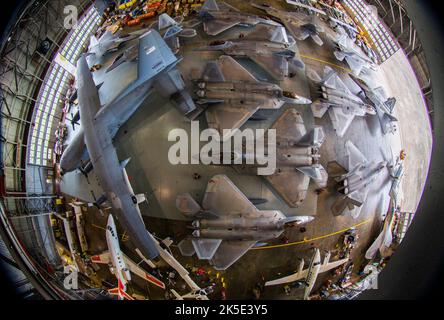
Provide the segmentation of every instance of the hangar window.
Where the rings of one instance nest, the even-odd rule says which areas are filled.
[[[381,62],[383,62],[396,52],[399,48],[393,39],[391,34],[387,30],[384,24],[380,20],[374,9],[362,0],[344,0],[343,2],[353,17],[365,30],[368,34],[376,50],[380,57]]]
[[[35,104],[34,119],[33,121],[34,125],[30,134],[31,147],[37,142],[38,148],[29,148],[28,155],[28,163],[41,166],[51,166],[51,161],[52,157],[50,153],[53,143],[50,139],[56,112],[63,102],[62,93],[66,87],[71,76],[66,70],[56,62],[53,61],[49,68],[39,93]],[[100,22],[101,18],[95,7],[93,5],[79,20],[77,28],[70,32],[56,55],[60,54],[69,62],[74,65],[83,49],[87,44],[90,35]]]

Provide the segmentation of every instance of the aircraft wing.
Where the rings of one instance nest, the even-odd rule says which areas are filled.
[[[256,214],[258,210],[238,188],[234,184],[226,175],[214,175],[208,183],[202,204],[204,209],[219,215],[235,214],[236,215],[242,214],[243,215],[252,215]]]
[[[107,251],[106,251],[101,254],[92,256],[91,257],[91,262],[101,264],[109,264],[111,261],[110,253]]]
[[[331,67],[325,65],[324,70],[324,78],[322,79],[323,85],[333,89],[339,90],[347,94],[352,95],[354,95],[353,94],[341,79],[338,75]]]
[[[294,140],[298,141],[306,135],[306,130],[301,114],[294,109],[287,109],[274,123],[271,128],[276,130],[277,140]]]
[[[156,75],[165,68],[171,65],[178,60],[166,43],[156,31],[151,29],[139,38],[138,62],[138,77],[141,82],[144,79],[149,79]]]
[[[235,262],[246,253],[249,249],[255,245],[257,241],[222,241],[218,249],[215,254],[211,260],[212,264],[216,270],[224,270],[231,266]]]
[[[217,35],[239,24],[239,21],[230,21],[212,20],[208,20],[210,21],[206,21],[202,24],[204,25],[204,31],[209,35],[213,35],[211,36]]]
[[[137,264],[124,254],[122,252],[123,258],[124,260],[126,265],[130,271],[138,276],[143,279],[163,289],[165,289],[166,288],[164,283],[138,266]]]
[[[363,62],[359,59],[356,58],[352,55],[346,55],[345,58],[346,61],[355,75],[359,75],[361,72],[364,66],[364,62]]]
[[[309,185],[310,177],[299,171],[294,168],[286,167],[278,168],[279,171],[272,175],[265,176],[267,180],[290,207],[297,207],[305,199]]]
[[[332,269],[336,268],[341,265],[346,263],[350,260],[347,258],[345,258],[340,260],[332,262],[324,263],[320,266],[320,271],[318,272],[322,273]]]
[[[367,163],[367,159],[365,157],[359,150],[352,142],[348,140],[345,144],[346,150],[347,148],[348,162],[348,171],[352,170],[359,165]]]
[[[234,59],[231,56],[223,55],[218,58],[217,63],[221,73],[225,79],[225,81],[231,81],[235,80],[242,81],[258,82],[258,80],[247,70]]]
[[[306,40],[309,36],[310,35],[308,31],[304,29],[292,22],[288,22],[284,24],[289,31],[296,39],[301,41]]]
[[[282,26],[272,26],[260,24],[255,27],[253,31],[248,34],[244,36],[244,39],[253,40],[267,40],[272,42],[281,43],[289,43],[288,37],[284,27]]]
[[[328,110],[332,123],[334,129],[339,137],[343,137],[345,133],[351,124],[354,118],[354,114],[349,112],[345,112],[344,108],[340,107],[330,107]]]
[[[286,58],[280,55],[271,53],[266,55],[258,54],[253,55],[248,57],[251,59],[272,76],[278,80],[282,80],[288,73],[288,62]]]
[[[323,45],[323,41],[320,37],[320,36],[316,34],[312,34],[311,37],[314,42],[318,45],[321,46]]]
[[[230,129],[235,130],[240,128],[260,107],[259,103],[247,104],[236,103],[236,101],[232,101],[211,105],[206,109],[206,117],[208,125],[211,128],[218,130],[221,135],[223,134],[223,129]],[[224,140],[232,135],[230,134],[223,135],[223,140]]]
[[[265,284],[265,286],[269,286],[282,284],[296,281],[301,279],[305,279],[307,276],[308,272],[308,268],[301,270],[288,276],[277,279],[271,281],[267,281]]]

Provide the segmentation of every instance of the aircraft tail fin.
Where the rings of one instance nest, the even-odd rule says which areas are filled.
[[[157,31],[151,29],[141,36],[139,40],[138,59],[138,77],[137,81],[139,84],[152,79],[154,77],[167,68],[171,68],[179,62],[179,61]]]
[[[90,39],[90,45],[89,47],[90,49],[95,46],[99,44],[99,42],[96,36],[94,35],[92,35]]]
[[[299,145],[306,146],[313,146],[320,147],[325,140],[325,134],[321,126],[316,126],[309,131],[309,132],[304,135],[298,143]]]
[[[343,61],[346,56],[346,54],[340,51],[334,51],[334,54],[336,58],[340,61]]]
[[[203,209],[201,207],[188,192],[187,194],[182,194],[177,196],[176,201],[176,206],[178,210],[182,212],[185,216],[189,217],[193,217]]]
[[[118,296],[121,300],[125,299],[126,300],[136,300],[124,291],[120,289],[118,288],[120,287],[115,287],[117,288],[109,289],[108,292],[109,294]]]
[[[202,12],[210,10],[214,11],[218,11],[219,9],[219,8],[215,0],[206,0],[204,4],[201,9]]]
[[[393,112],[396,102],[396,98],[392,97],[390,98],[388,98],[384,103],[386,107],[389,111],[391,113]]]
[[[328,109],[329,108],[329,104],[323,102],[318,99],[311,104],[311,108],[313,113],[313,116],[317,118],[322,118]]]
[[[166,13],[164,13],[159,16],[158,26],[159,30],[162,30],[170,27],[177,24],[177,22]]]

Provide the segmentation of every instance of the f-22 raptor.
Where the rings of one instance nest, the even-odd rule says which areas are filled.
[[[212,177],[208,184],[201,206],[188,194],[179,195],[176,200],[176,207],[193,221],[191,226],[194,230],[191,237],[183,240],[178,245],[182,255],[191,256],[196,253],[199,259],[209,260],[216,270],[225,270],[241,257],[259,241],[278,238],[284,231],[285,227],[292,225],[297,225],[309,222],[314,218],[310,216],[300,216],[286,217],[280,210],[259,210],[234,184],[226,175],[217,175]]]
[[[261,5],[252,3],[252,6],[265,11],[269,15],[278,19],[283,23],[286,28],[293,37],[298,40],[305,40],[310,37],[317,45],[322,46],[324,41],[320,38],[319,34],[324,31],[323,27],[320,24],[316,15],[309,17],[303,13],[286,11],[277,9],[267,4],[263,4]]]
[[[209,127],[218,130],[224,140],[232,134],[227,131],[224,134],[224,129],[228,129],[235,130],[239,128],[259,109],[279,109],[284,103],[299,104],[310,104],[311,100],[291,92],[282,90],[278,85],[271,83],[257,80],[254,76],[230,56],[222,55],[215,61],[208,63],[200,79],[195,80],[197,87],[197,98],[196,103],[199,105],[206,105],[206,116]]]
[[[235,26],[242,26],[251,27],[260,23],[275,26],[280,26],[280,24],[272,20],[259,17],[259,16],[243,13],[224,2],[217,3],[215,0],[207,0],[199,11],[199,18],[203,21],[204,31],[209,35],[217,35]]]
[[[351,141],[347,141],[345,145],[346,146],[348,162],[347,163],[346,173],[341,174],[334,177],[338,185],[338,192],[344,194],[335,200],[331,208],[334,215],[338,215],[348,213],[354,218],[358,218],[363,204],[366,200],[371,185],[379,177],[383,170],[387,165],[386,161],[377,162],[373,161],[369,162]]]
[[[274,27],[259,25],[253,31],[246,35],[242,35],[237,39],[211,41],[208,46],[196,50],[221,51],[228,55],[239,57],[245,57],[252,60],[271,75],[274,79],[281,80],[285,77],[290,75],[291,67],[295,67],[303,69],[305,65],[301,60],[295,58],[295,52],[289,49],[296,44],[294,38],[287,36],[284,26]]]
[[[276,130],[276,170],[273,174],[263,176],[290,207],[296,207],[301,205],[306,196],[311,178],[319,188],[324,188],[327,183],[328,175],[323,166],[319,163],[320,157],[319,149],[326,138],[322,127],[316,126],[307,133],[301,114],[291,107],[282,114],[270,128]],[[253,173],[251,169],[258,169],[253,165],[233,165],[233,168],[240,173]],[[245,153],[241,155],[235,154],[234,158],[241,157],[244,159],[255,158],[254,154]]]
[[[314,102],[311,106],[314,116],[318,118],[322,118],[328,109],[334,130],[339,137],[343,137],[353,120],[355,116],[375,115],[376,113],[373,107],[365,102],[359,97],[351,91],[332,68],[325,66],[323,79],[313,70],[308,70],[307,75],[309,79],[316,83],[319,87],[320,98],[314,101]]]
[[[97,179],[104,192],[103,198],[108,201],[120,223],[129,233],[138,254],[147,259],[153,259],[159,254],[156,244],[150,233],[146,229],[138,205],[139,201],[144,201],[143,197],[136,196],[129,182],[128,177],[124,168],[128,161],[119,161],[112,139],[120,127],[138,108],[151,93],[153,87],[165,94],[188,94],[184,90],[179,73],[175,66],[178,60],[171,50],[155,30],[150,30],[139,39],[138,78],[113,101],[102,107],[100,101],[98,92],[84,55],[77,61],[77,73],[78,95],[82,130],[79,134],[64,152],[61,161],[61,170],[66,171],[74,169],[79,165],[79,158],[85,151],[85,145]]]

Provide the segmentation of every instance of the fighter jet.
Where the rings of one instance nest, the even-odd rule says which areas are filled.
[[[108,131],[111,140],[115,135],[120,127],[126,122],[142,103],[151,93],[153,87],[160,94],[166,97],[171,97],[176,104],[179,110],[182,110],[185,114],[195,109],[194,103],[191,97],[186,90],[180,73],[175,66],[181,61],[174,55],[164,41],[156,31],[150,30],[139,39],[139,43],[135,51],[136,53],[135,58],[130,61],[138,60],[138,79],[124,90],[125,91],[101,109],[100,102],[94,108],[101,120],[109,129]],[[78,168],[89,159],[88,151],[85,146],[84,127],[82,126],[78,133],[67,147],[62,155],[60,163],[62,173],[70,172]]]
[[[338,184],[338,191],[344,195],[340,197],[332,204],[332,212],[336,215],[343,214],[348,211],[353,218],[357,218],[360,213],[362,205],[365,201],[369,191],[369,187],[378,177],[387,164],[387,161],[375,162],[376,161],[369,162],[351,141],[347,141],[345,145],[348,159],[348,165],[347,163],[346,173],[338,175],[335,180]]]
[[[240,12],[240,11],[224,2],[217,3],[215,0],[206,0],[199,13],[199,18],[203,21],[204,31],[209,35],[213,36],[221,33],[235,26],[251,27],[260,23],[275,26],[281,26],[276,22],[268,19],[264,19],[255,15]]]
[[[179,73],[175,67],[178,61],[167,45],[156,31],[150,30],[139,40],[138,78],[114,100],[101,108],[99,95],[84,55],[81,56],[77,63],[77,73],[78,95],[83,139],[77,137],[74,141],[77,145],[70,144],[65,151],[61,160],[61,170],[66,171],[77,167],[78,160],[84,151],[85,144],[97,179],[104,192],[103,198],[109,202],[121,225],[128,231],[138,254],[148,259],[152,259],[158,255],[158,251],[152,237],[145,228],[138,205],[145,197],[135,195],[124,169],[129,160],[120,162],[115,149],[112,143],[112,139],[122,124],[133,114],[152,91],[152,86],[164,95],[184,92],[183,83]]]
[[[215,61],[208,63],[200,79],[195,80],[198,89],[196,93],[198,98],[196,103],[201,106],[206,105],[206,117],[209,127],[218,130],[225,141],[231,133],[225,132],[224,134],[223,129],[230,129],[234,130],[239,128],[259,109],[277,109],[287,102],[293,104],[310,104],[312,100],[296,95],[295,93],[282,90],[278,85],[271,83],[257,80],[254,76],[230,56],[222,55]]]
[[[97,57],[101,57],[106,54],[110,52],[117,51],[122,44],[127,41],[134,39],[138,36],[130,34],[120,38],[120,32],[114,34],[110,31],[105,31],[102,36],[98,40],[93,34],[90,39],[90,43],[88,48],[88,52],[95,55]]]
[[[320,155],[319,149],[325,139],[325,135],[321,126],[316,126],[307,133],[301,114],[292,108],[288,108],[270,128],[276,130],[276,170],[273,174],[263,176],[272,186],[290,207],[297,207],[302,203],[306,196],[310,181],[312,178],[319,188],[325,187],[327,183],[328,175],[326,171],[319,162]],[[253,165],[233,165],[234,169],[241,173],[250,173]],[[254,158],[254,155],[244,154],[243,159]],[[235,159],[241,155],[234,155]]]
[[[324,77],[322,78],[313,70],[307,70],[307,76],[320,87],[321,97],[311,105],[314,117],[322,118],[328,109],[334,130],[339,137],[343,137],[355,116],[375,115],[376,113],[372,106],[365,103],[358,96],[351,92],[349,88],[332,68],[325,66],[324,69]]]
[[[299,268],[297,272],[291,275],[271,281],[267,281],[264,286],[269,286],[288,283],[304,279],[305,288],[304,293],[304,300],[308,299],[316,281],[319,274],[336,268],[341,265],[346,263],[350,259],[346,258],[333,262],[329,262],[331,256],[330,252],[327,252],[322,263],[321,262],[320,251],[316,248],[314,252],[313,256],[307,269],[303,269],[304,265],[304,260],[301,261]]]
[[[180,45],[179,37],[190,38],[196,36],[196,30],[191,28],[182,28],[180,20],[176,20],[171,18],[168,14],[164,13],[159,16],[158,21],[153,22],[148,29],[152,28],[157,30],[171,49],[175,54],[179,51]],[[115,57],[114,61],[111,64],[106,71],[107,73],[113,70],[123,63],[128,62],[135,61],[138,57],[138,44],[130,47]],[[140,31],[134,31],[131,35],[140,33]]]
[[[324,32],[323,28],[315,15],[308,16],[299,12],[293,12],[280,10],[273,7],[267,4],[260,5],[252,3],[252,6],[265,11],[267,14],[280,20],[289,32],[295,39],[303,41],[310,37],[317,45],[322,46],[323,42],[318,33]]]
[[[93,263],[106,264],[110,266],[110,271],[114,274],[118,281],[118,287],[108,290],[109,294],[116,295],[121,299],[133,300],[135,299],[126,293],[126,286],[129,281],[131,281],[131,276],[130,271],[145,280],[165,290],[165,284],[150,274],[145,271],[130,259],[121,251],[117,232],[114,220],[111,214],[109,215],[106,230],[106,238],[108,250],[99,255],[95,255],[90,258]]]
[[[278,238],[289,224],[302,224],[311,221],[314,217],[304,216],[286,217],[283,213],[277,210],[258,210],[250,201],[234,184],[226,175],[217,175],[212,177],[208,184],[201,206],[188,194],[179,195],[176,200],[176,207],[187,217],[193,219],[192,226],[194,230],[191,237],[181,241],[178,245],[183,256],[192,256],[195,252],[199,259],[209,260],[216,270],[225,270],[235,262],[259,241]]]
[[[274,78],[281,81],[285,76],[289,76],[289,67],[297,67],[303,69],[305,64],[300,60],[295,59],[295,52],[289,49],[291,46],[295,45],[295,41],[292,37],[288,37],[284,27],[272,27],[263,25],[259,25],[250,33],[237,39],[225,40],[219,40],[211,42],[208,46],[198,49],[199,50],[221,51],[228,55],[239,57],[246,57],[254,61],[266,71]]]
[[[358,95],[362,100],[367,102],[373,106],[379,119],[383,133],[385,134],[389,133],[394,133],[396,130],[396,122],[399,120],[393,116],[393,112],[396,102],[396,98],[393,97],[387,98],[385,91],[382,87],[379,87],[372,89],[362,80],[358,78],[352,76],[356,83],[361,87],[362,91]]]
[[[345,23],[344,14],[333,7],[327,6],[330,8],[334,10],[334,11],[327,12],[323,10],[319,9],[307,4],[301,3],[300,0],[292,1],[294,0],[286,0],[287,3],[294,6],[305,9],[311,14],[319,14],[327,17],[333,27],[338,25],[347,29],[350,33],[357,34],[358,30],[353,26],[346,22]],[[321,2],[317,3],[323,6],[326,6],[326,4]]]
[[[364,53],[358,48],[360,47],[355,46],[352,40],[346,34],[342,33],[332,40],[337,44],[338,50],[334,50],[334,55],[339,61],[343,61],[345,59],[352,72],[355,76],[359,76],[364,69],[376,70],[376,66],[372,60],[364,55]]]

